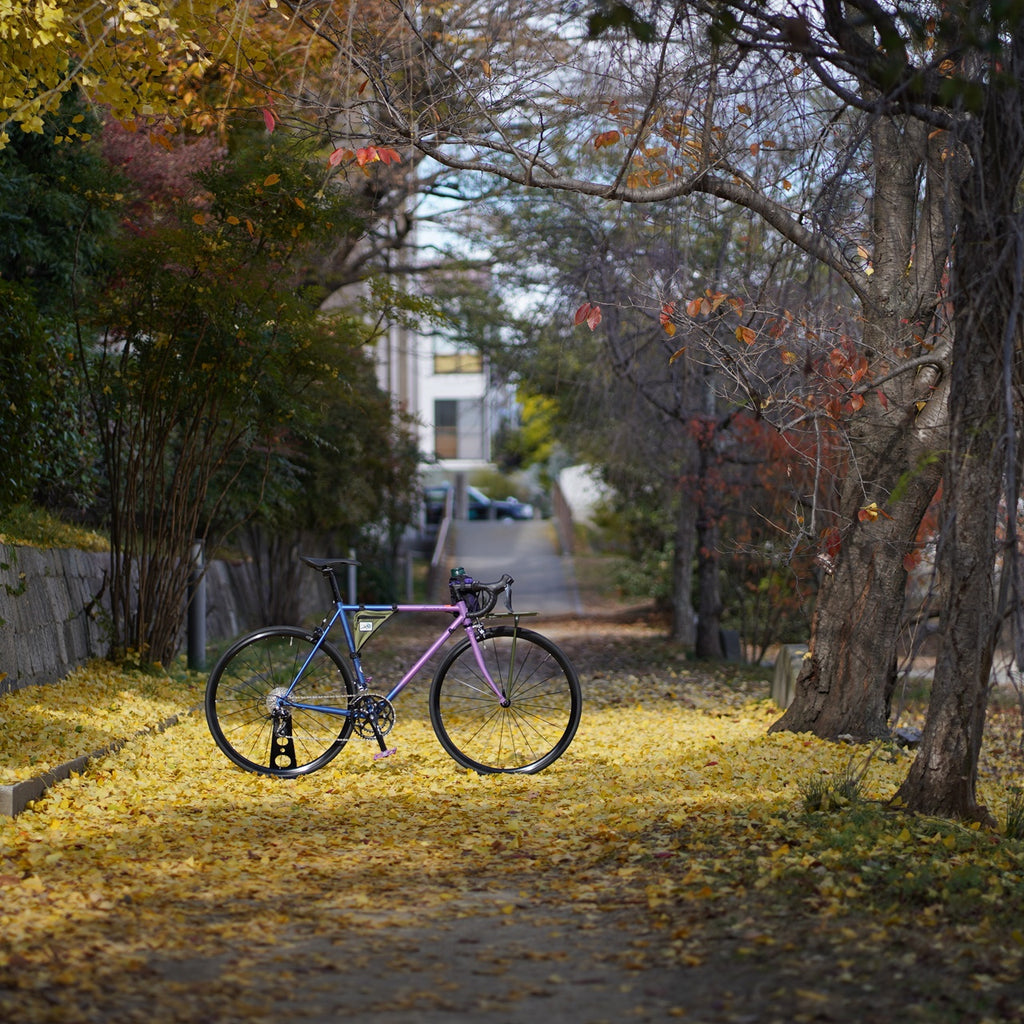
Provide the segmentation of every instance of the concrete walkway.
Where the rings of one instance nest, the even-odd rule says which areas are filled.
[[[511,521],[459,521],[454,523],[453,565],[464,567],[469,575],[484,582],[495,582],[506,572],[515,579],[512,591],[514,610],[522,612],[536,612],[546,615],[582,615],[583,610],[574,575],[571,556],[562,556],[554,524],[551,520]],[[500,602],[497,610],[504,610]]]

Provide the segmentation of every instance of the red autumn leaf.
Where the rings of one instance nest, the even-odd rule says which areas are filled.
[[[276,117],[270,107],[263,107],[262,113],[267,132],[273,132],[276,126]]]
[[[825,532],[824,543],[825,550],[830,559],[834,559],[838,554],[840,550],[842,541],[840,532],[836,527],[831,527]]]
[[[611,130],[600,133],[594,138],[594,148],[599,149],[606,146],[614,145],[620,138],[620,133],[616,130]]]
[[[850,401],[850,405],[851,411],[856,412],[863,408],[865,403],[863,394],[858,393],[851,396]]]
[[[695,318],[701,314],[704,300],[700,297],[688,301],[686,308],[686,312],[690,317]]]
[[[339,147],[332,151],[328,158],[328,162],[330,166],[336,166],[345,160],[353,158],[355,154],[353,150]]]
[[[602,320],[601,308],[597,305],[586,302],[577,309],[574,315],[574,327],[585,323],[593,331]]]

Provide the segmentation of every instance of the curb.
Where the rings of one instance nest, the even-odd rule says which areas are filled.
[[[197,705],[184,712],[173,715],[156,725],[141,729],[127,737],[116,740],[106,747],[75,758],[22,782],[0,786],[0,816],[13,818],[25,810],[29,803],[38,799],[53,785],[68,778],[74,773],[81,773],[90,761],[118,751],[128,743],[142,736],[161,733],[175,725],[185,716],[196,712],[201,705]]]

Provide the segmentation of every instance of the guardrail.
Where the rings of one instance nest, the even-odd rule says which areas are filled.
[[[445,498],[445,503],[428,571],[427,582],[428,601],[443,603],[448,599],[447,581],[452,542],[452,524],[454,517],[454,491],[449,489]]]

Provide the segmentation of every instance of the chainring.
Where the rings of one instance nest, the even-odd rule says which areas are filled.
[[[364,693],[353,698],[349,705],[349,711],[353,721],[353,730],[360,739],[375,740],[378,734],[385,737],[392,729],[396,719],[395,710],[390,700],[382,695],[370,693]],[[373,730],[376,723],[377,731]]]

